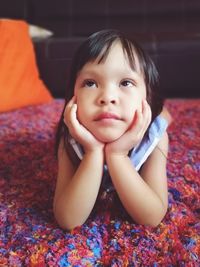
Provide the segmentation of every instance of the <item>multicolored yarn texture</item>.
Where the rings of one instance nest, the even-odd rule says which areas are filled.
[[[56,178],[57,164],[54,154],[54,136],[57,122],[63,107],[63,100],[55,100],[51,103],[19,109],[15,111],[0,114],[0,248],[0,266],[20,267],[25,266],[35,267],[52,266],[110,266],[114,267],[123,266],[151,266],[155,267],[162,266],[181,266],[192,267],[200,266],[200,147],[200,99],[193,100],[176,99],[167,100],[166,104],[174,119],[169,129],[170,150],[167,168],[169,189],[169,206],[167,214],[161,224],[155,228],[138,225],[130,220],[123,208],[119,205],[115,192],[101,192],[93,213],[84,225],[76,228],[72,231],[65,231],[59,228],[54,219],[52,208],[53,195]]]

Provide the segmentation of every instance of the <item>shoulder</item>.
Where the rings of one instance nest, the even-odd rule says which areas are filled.
[[[160,139],[158,143],[153,150],[147,159],[146,163],[147,162],[151,162],[154,163],[160,162],[162,161],[166,163],[168,154],[169,141],[167,132],[165,131]]]
[[[153,150],[149,156],[147,160],[148,161],[152,161],[152,160],[156,162],[160,162],[162,161],[166,163],[168,155],[169,143],[168,135],[166,131],[165,131],[160,139],[158,143]]]
[[[169,145],[169,139],[167,131],[165,131],[162,136],[159,142],[158,143],[157,147],[156,148],[166,156],[164,157],[167,157]]]
[[[160,176],[162,173],[162,177],[164,177],[166,172],[166,167],[168,155],[168,143],[169,143],[168,139],[168,135],[166,131],[165,131],[162,136],[157,145],[144,163],[144,164],[141,169],[141,172],[144,177],[144,179],[149,179],[146,177],[149,177],[149,173],[151,173],[155,174],[155,177]]]
[[[164,108],[163,106],[163,109],[160,114],[159,116],[160,116],[166,120],[169,126],[171,124],[173,120],[171,115],[165,106]]]

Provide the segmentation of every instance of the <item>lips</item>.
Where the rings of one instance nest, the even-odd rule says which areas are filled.
[[[109,120],[110,119],[117,120],[121,120],[119,116],[113,113],[105,112],[100,114],[95,118],[95,121],[105,120],[108,119]]]

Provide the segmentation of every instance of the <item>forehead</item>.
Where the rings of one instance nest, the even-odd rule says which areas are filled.
[[[108,68],[108,70],[113,68],[113,67],[124,69],[124,70],[137,72],[138,74],[142,74],[140,61],[136,52],[133,45],[126,47],[122,45],[121,41],[114,41],[111,46],[107,47],[108,46],[104,46],[97,58],[89,60],[90,61],[86,63],[80,71],[81,72],[91,67],[96,65],[97,67],[102,65]]]

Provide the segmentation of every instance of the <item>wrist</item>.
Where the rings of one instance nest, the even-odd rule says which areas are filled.
[[[128,151],[126,150],[121,150],[113,149],[111,146],[107,145],[105,147],[105,153],[106,157],[126,157],[128,155]]]
[[[84,160],[89,160],[93,166],[95,166],[99,165],[99,164],[103,166],[104,162],[104,153],[103,149],[101,149],[97,148],[99,149],[89,150],[85,151],[85,153],[83,157]]]
[[[109,173],[111,169],[115,168],[115,170],[120,169],[121,169],[122,164],[124,166],[126,166],[126,162],[130,161],[130,159],[126,154],[116,153],[112,153],[105,155],[105,161],[109,170]]]
[[[128,153],[124,152],[118,152],[110,151],[106,151],[105,154],[105,158],[107,163],[111,161],[114,162],[112,161],[117,161],[121,162],[120,161],[125,159],[128,158],[129,158],[128,155]]]
[[[86,142],[82,144],[83,148],[85,152],[85,153],[89,153],[92,152],[90,153],[97,152],[103,152],[104,148],[104,144],[97,141],[93,142]]]
[[[97,146],[99,147],[95,147],[83,149],[85,150],[85,155],[90,155],[97,156],[95,155],[99,156],[104,154],[104,150],[102,145],[102,148],[101,146]]]

